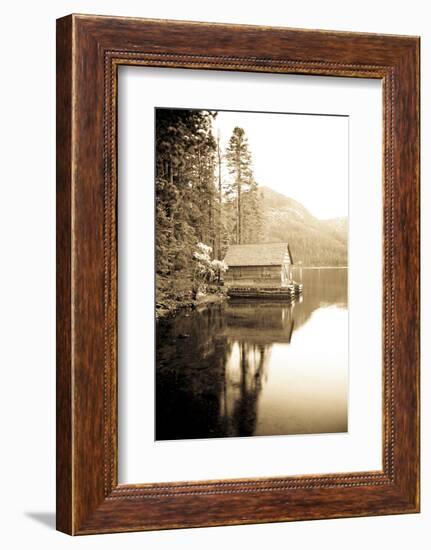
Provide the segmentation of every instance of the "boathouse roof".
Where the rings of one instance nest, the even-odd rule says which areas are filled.
[[[291,264],[293,263],[288,243],[262,243],[258,244],[252,244],[230,245],[225,256],[224,261],[230,267],[260,266],[283,265],[286,253]]]

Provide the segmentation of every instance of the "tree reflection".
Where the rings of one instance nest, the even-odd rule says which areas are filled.
[[[270,350],[270,346],[235,342],[226,365],[225,382],[221,399],[221,418],[225,436],[250,436],[254,434],[257,420],[258,398],[267,376],[266,368],[267,368]]]

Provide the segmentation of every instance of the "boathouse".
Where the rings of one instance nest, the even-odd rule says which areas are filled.
[[[263,243],[259,244],[252,244],[230,245],[223,261],[227,264],[228,268],[224,276],[224,282],[227,287],[286,287],[292,282],[292,269],[293,261],[288,243]]]

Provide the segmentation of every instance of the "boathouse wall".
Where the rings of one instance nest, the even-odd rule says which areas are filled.
[[[270,266],[233,266],[228,269],[224,276],[224,281],[226,286],[266,287],[280,287],[281,283],[281,275],[282,265],[272,265]]]

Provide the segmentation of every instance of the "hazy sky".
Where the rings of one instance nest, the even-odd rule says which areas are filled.
[[[348,215],[348,117],[255,113],[219,111],[214,123],[214,130],[220,132],[221,146],[224,151],[235,126],[240,126],[245,130],[253,160],[254,177],[260,186],[267,186],[300,202],[316,217],[323,219]]]

